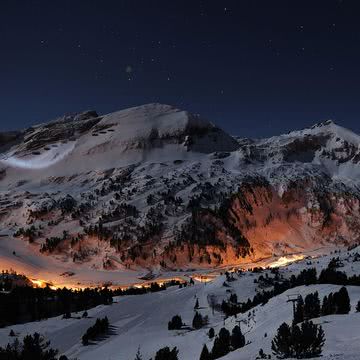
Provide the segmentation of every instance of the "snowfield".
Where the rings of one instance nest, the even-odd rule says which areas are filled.
[[[89,319],[75,319],[82,314],[72,314],[72,319],[51,318],[47,320],[8,327],[0,330],[0,346],[12,340],[8,335],[11,328],[21,338],[25,335],[38,331],[50,340],[52,345],[70,358],[95,360],[100,358],[108,360],[124,359],[133,360],[139,345],[144,359],[152,358],[158,349],[165,346],[176,346],[179,350],[179,360],[198,360],[204,343],[211,349],[213,341],[208,338],[207,334],[209,327],[214,327],[216,334],[224,326],[231,331],[234,326],[239,323],[247,341],[246,346],[227,355],[222,358],[229,360],[255,359],[261,347],[265,353],[271,354],[271,342],[280,324],[284,322],[291,323],[293,317],[292,304],[288,302],[288,295],[305,295],[318,291],[320,300],[331,292],[337,292],[342,286],[324,284],[295,287],[271,299],[264,305],[259,305],[247,313],[225,319],[222,313],[217,311],[213,313],[209,305],[209,296],[214,296],[219,304],[232,293],[236,293],[240,302],[253,297],[259,289],[259,284],[253,281],[266,273],[244,272],[240,274],[234,274],[235,281],[228,282],[229,286],[223,286],[227,276],[221,274],[209,283],[197,283],[193,286],[183,288],[171,287],[164,291],[142,295],[117,297],[114,304],[109,306],[99,306],[89,311]],[[360,313],[355,312],[356,305],[360,298],[360,287],[347,286],[351,302],[351,312],[346,315],[332,315],[314,319],[314,323],[321,324],[325,332],[326,339],[322,359],[334,359],[357,360],[360,349]],[[359,247],[349,252],[343,249],[341,253],[310,259],[305,259],[281,268],[279,273],[285,277],[298,273],[303,269],[316,267],[318,275],[334,255],[339,256],[345,266],[338,269],[350,274],[359,274],[360,261],[352,262],[352,255],[360,250]],[[85,346],[81,345],[81,337],[96,318],[108,316],[115,333],[104,340],[93,345]],[[209,315],[209,325],[199,330],[188,329],[173,331],[167,330],[167,323],[174,315],[179,314],[185,324],[191,327],[196,297],[199,301],[201,315]],[[271,270],[266,270],[269,276],[272,276]]]

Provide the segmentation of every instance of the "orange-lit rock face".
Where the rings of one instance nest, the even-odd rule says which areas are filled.
[[[274,253],[290,252],[296,250],[308,249],[312,247],[317,247],[328,242],[334,243],[342,241],[352,242],[359,240],[359,199],[346,194],[325,193],[321,195],[309,190],[306,183],[301,183],[285,191],[281,196],[270,186],[260,186],[248,189],[235,196],[228,213],[236,227],[240,229],[253,248],[256,257],[268,256]]]
[[[190,262],[207,266],[238,264],[271,256],[294,253],[318,248],[328,244],[352,243],[358,241],[360,232],[359,199],[347,193],[334,193],[330,192],[318,193],[305,182],[299,182],[283,192],[281,195],[269,184],[252,185],[248,184],[241,187],[240,192],[232,197],[226,210],[227,221],[223,221],[211,212],[203,212],[203,221],[207,224],[216,224],[215,237],[219,244],[202,246],[196,245],[183,245],[169,251],[167,260],[182,266]],[[238,230],[249,243],[249,252],[244,256],[239,256],[239,250],[244,244],[238,244],[233,237],[234,231],[229,230],[229,224]],[[201,225],[201,221],[196,224]]]

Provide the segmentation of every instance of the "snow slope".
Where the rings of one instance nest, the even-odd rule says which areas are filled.
[[[213,340],[209,339],[207,335],[208,327],[213,326],[217,334],[223,325],[231,331],[239,320],[248,345],[225,356],[223,360],[255,359],[260,347],[269,354],[272,339],[279,325],[284,322],[290,323],[292,319],[292,305],[287,302],[287,294],[300,294],[304,296],[315,291],[319,291],[320,299],[331,292],[339,291],[340,286],[332,285],[314,285],[297,287],[271,299],[265,306],[258,306],[248,313],[224,320],[223,315],[218,312],[212,313],[208,303],[208,297],[212,295],[220,302],[231,293],[236,293],[240,302],[245,301],[259,290],[254,281],[260,274],[247,272],[235,276],[236,280],[229,283],[230,287],[223,287],[226,276],[218,276],[212,283],[196,283],[195,286],[183,288],[172,287],[165,291],[151,294],[119,297],[112,306],[100,306],[89,311],[90,319],[68,319],[64,320],[59,317],[37,322],[11,327],[20,338],[26,334],[38,331],[51,341],[52,345],[68,356],[80,359],[133,359],[139,346],[144,359],[152,358],[158,349],[164,346],[178,346],[180,360],[198,360],[203,344],[211,348]],[[313,320],[323,326],[327,340],[324,347],[323,359],[338,358],[348,360],[355,360],[360,348],[359,338],[360,314],[355,312],[356,303],[360,300],[360,287],[348,286],[352,309],[349,315],[332,315]],[[94,320],[107,315],[116,334],[94,345],[85,347],[81,345],[81,337]],[[179,314],[187,325],[191,325],[196,298],[199,298],[200,312],[204,315],[208,315],[210,323],[207,327],[199,330],[167,331],[167,323],[174,315]],[[333,255],[303,260],[280,269],[281,274],[285,276],[299,273],[303,268],[316,267],[318,272],[327,265]],[[359,262],[352,262],[351,254],[359,251],[359,247],[349,253],[345,250],[338,254],[345,264],[340,270],[351,274],[359,274]],[[8,336],[10,328],[0,329],[0,346],[11,340]],[[269,270],[267,275],[272,276]]]

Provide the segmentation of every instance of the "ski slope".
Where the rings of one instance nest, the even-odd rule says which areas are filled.
[[[271,354],[271,341],[281,323],[292,321],[292,305],[287,302],[289,294],[307,295],[318,290],[321,299],[328,294],[339,290],[340,286],[325,284],[321,285],[301,286],[287,291],[271,299],[263,306],[257,306],[248,313],[225,319],[220,312],[212,313],[208,301],[209,295],[215,296],[219,303],[231,293],[236,293],[239,301],[245,301],[255,295],[259,285],[253,281],[262,274],[245,272],[234,275],[235,281],[230,282],[228,287],[222,286],[226,278],[223,274],[210,283],[200,283],[184,288],[172,287],[162,292],[133,296],[117,297],[114,304],[110,306],[99,306],[89,311],[89,319],[75,319],[82,314],[73,314],[73,319],[63,319],[59,317],[37,322],[13,326],[0,330],[0,345],[4,345],[12,339],[8,335],[11,328],[20,338],[29,333],[39,332],[51,341],[52,346],[71,358],[96,360],[100,358],[109,360],[124,359],[134,360],[139,345],[144,359],[152,358],[158,349],[165,346],[178,346],[180,360],[198,360],[203,344],[206,344],[211,349],[213,341],[208,338],[207,333],[209,327],[214,327],[216,334],[224,325],[230,332],[239,320],[248,344],[243,348],[228,354],[224,359],[229,360],[243,360],[254,359],[261,347],[266,353]],[[360,313],[355,313],[355,307],[360,298],[360,287],[347,286],[351,302],[351,312],[346,315],[332,315],[315,319],[314,322],[322,325],[325,332],[326,342],[323,351],[323,359],[337,359],[356,360],[360,349]],[[89,326],[93,324],[96,317],[108,317],[115,333],[102,341],[90,346],[81,346],[81,337]],[[199,312],[209,316],[209,326],[199,330],[191,330],[167,331],[167,323],[174,315],[179,314],[185,324],[191,326],[196,298],[198,298],[200,307]],[[333,255],[310,260],[306,259],[282,268],[280,273],[285,277],[298,273],[305,268],[316,267],[319,273],[327,264]],[[359,250],[355,248],[352,252],[342,251],[339,255],[343,260],[345,266],[339,269],[349,274],[359,274],[360,263],[351,261],[350,255]],[[271,276],[270,269],[267,274]]]

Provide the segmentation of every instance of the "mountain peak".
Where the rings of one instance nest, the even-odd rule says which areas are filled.
[[[316,128],[320,128],[328,126],[338,125],[332,120],[330,119],[328,120],[326,120],[313,125],[311,128],[312,129]]]
[[[65,161],[64,169],[58,166],[59,171],[75,172],[110,168],[127,165],[151,160],[155,161],[178,160],[184,158],[189,158],[190,154],[204,154],[222,151],[235,151],[239,146],[235,139],[210,122],[199,116],[166,104],[151,103],[122,110],[101,116],[94,111],[88,111],[59,118],[54,121],[36,126],[29,129],[25,132],[24,141],[4,154],[5,164],[26,169],[43,169]]]

